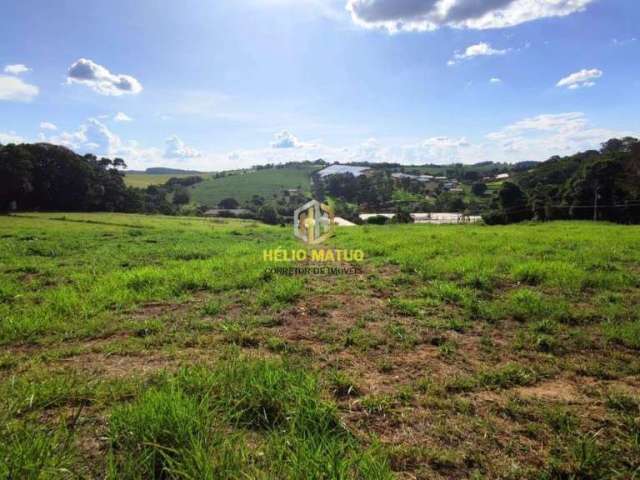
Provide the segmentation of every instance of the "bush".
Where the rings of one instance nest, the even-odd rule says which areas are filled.
[[[367,224],[378,225],[382,225],[386,224],[389,220],[386,216],[380,215],[377,215],[367,218],[366,222]]]

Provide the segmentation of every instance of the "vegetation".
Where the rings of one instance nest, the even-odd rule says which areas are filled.
[[[223,199],[232,198],[242,205],[250,203],[255,195],[266,201],[270,201],[276,196],[280,196],[285,189],[299,189],[301,193],[310,193],[310,175],[323,166],[309,162],[291,165],[274,166],[270,168],[264,168],[231,172],[211,177],[194,187],[192,193],[193,200],[210,208],[215,208]]]
[[[46,144],[33,144],[0,146],[0,212],[12,209],[30,210],[35,209],[53,210],[100,211],[132,211],[134,192],[126,188],[123,179],[123,175],[118,169],[126,166],[121,159],[112,160],[103,158],[99,160],[94,155],[86,155],[82,157],[63,147]]]
[[[104,213],[27,213],[0,218],[0,478],[396,478],[631,479],[639,470],[640,360],[639,227],[589,222],[532,223],[494,227],[478,226],[373,225],[339,230],[330,247],[364,250],[366,258],[357,276],[314,275],[295,277],[273,275],[262,249],[301,247],[287,229],[246,221]]]
[[[194,176],[190,174],[153,174],[147,173],[126,171],[124,179],[126,185],[132,187],[141,188],[145,188],[152,185],[157,186],[163,185],[172,178],[188,178]],[[201,175],[201,177],[205,177],[207,175]]]
[[[517,176],[514,183],[504,183],[494,204],[494,210],[484,217],[488,223],[511,223],[534,218],[538,220],[575,219],[605,220],[622,223],[640,223],[640,143],[636,138],[627,137],[622,139],[612,139],[604,143],[599,151],[591,150],[567,157],[554,157],[530,170]]]
[[[187,188],[202,182],[202,177],[197,176],[171,177],[161,186],[150,185],[143,189],[125,186],[125,174],[121,169],[127,167],[122,159],[98,158],[90,154],[81,156],[64,147],[43,143],[0,146],[0,212],[32,210],[55,211],[87,211],[132,212],[175,214],[191,201]]]

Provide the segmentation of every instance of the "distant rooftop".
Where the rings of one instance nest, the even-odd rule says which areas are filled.
[[[368,167],[363,167],[344,165],[330,165],[316,173],[322,177],[325,177],[330,175],[341,174],[345,174],[350,173],[356,177],[364,174],[364,172],[371,169]]]

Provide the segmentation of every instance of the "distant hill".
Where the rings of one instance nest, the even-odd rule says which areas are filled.
[[[167,182],[170,178],[174,177],[181,178],[193,176],[200,176],[204,177],[210,174],[201,174],[197,172],[193,172],[181,170],[182,173],[152,173],[137,171],[125,171],[125,176],[124,180],[127,186],[141,188],[145,188],[152,185],[161,185]]]
[[[186,170],[173,168],[163,167],[152,167],[147,169],[143,172],[147,174],[158,175],[179,175],[186,174],[193,175],[202,174],[203,172],[192,170]]]
[[[229,172],[223,175],[213,175],[204,181],[191,188],[191,196],[193,200],[208,207],[215,207],[222,199],[233,198],[241,204],[251,200],[254,195],[260,196],[267,200],[287,189],[295,189],[300,188],[303,193],[310,193],[310,178],[313,173],[320,169],[323,165],[303,164],[294,164],[292,165]]]

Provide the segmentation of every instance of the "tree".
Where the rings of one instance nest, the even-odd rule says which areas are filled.
[[[185,205],[189,203],[190,201],[190,195],[189,191],[185,188],[183,187],[179,187],[181,188],[176,189],[173,196],[173,203],[176,205]]]
[[[19,209],[40,209],[64,211],[126,211],[130,193],[123,181],[124,174],[117,169],[126,165],[121,159],[112,160],[105,158],[98,159],[93,155],[80,156],[65,147],[43,143],[33,144],[11,145],[0,147],[0,209],[5,210],[16,202]]]
[[[411,211],[407,208],[399,205],[396,209],[394,218],[393,219],[395,223],[413,223],[413,219],[411,216]]]
[[[32,178],[32,161],[28,153],[25,149],[12,145],[0,148],[0,211],[6,211],[14,206],[21,207],[23,199],[33,191]]]
[[[225,198],[218,203],[218,207],[222,209],[236,209],[240,206],[238,202],[233,198]]]
[[[280,223],[278,214],[274,207],[268,204],[262,206],[258,211],[258,218],[265,223],[273,225]]]
[[[488,188],[486,184],[481,182],[477,182],[472,185],[472,186],[471,190],[474,195],[478,196],[482,196],[486,192]]]
[[[538,184],[532,193],[529,198],[531,209],[535,220],[542,221],[549,220],[551,215],[550,208],[550,200],[546,191],[542,184]]]
[[[527,220],[532,218],[532,213],[529,207],[526,194],[523,192],[517,184],[510,182],[504,182],[498,194],[501,209],[506,219],[507,223],[513,223]]]

